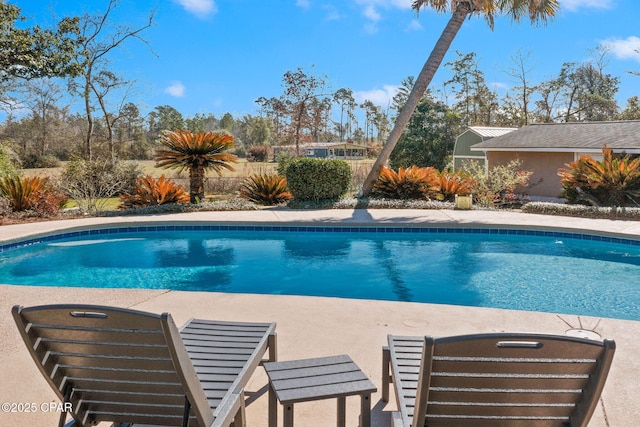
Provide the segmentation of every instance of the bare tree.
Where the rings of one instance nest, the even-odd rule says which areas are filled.
[[[23,102],[29,109],[38,126],[38,130],[34,134],[35,150],[33,154],[40,156],[47,154],[47,145],[50,139],[50,130],[57,103],[62,97],[62,88],[51,80],[41,79],[40,80],[27,82],[23,90],[24,98]],[[23,158],[26,154],[26,149],[22,152]]]
[[[110,71],[101,70],[90,83],[91,89],[98,103],[103,114],[104,122],[106,127],[111,159],[114,162],[117,158],[117,152],[114,140],[114,126],[122,115],[123,108],[127,104],[127,100],[132,88],[133,83],[125,80]],[[122,88],[124,89],[115,105],[111,109],[108,98],[111,93]]]
[[[95,125],[93,114],[93,97],[96,93],[93,88],[98,84],[96,80],[101,74],[107,72],[108,63],[107,58],[110,52],[118,48],[126,41],[130,39],[136,39],[148,45],[147,41],[139,36],[143,31],[152,26],[155,11],[151,11],[147,23],[137,28],[126,26],[115,26],[110,23],[110,14],[119,6],[120,0],[110,0],[104,13],[96,15],[84,15],[81,20],[81,44],[79,48],[77,60],[81,69],[79,80],[71,85],[81,96],[84,102],[85,114],[88,126],[85,138],[85,155],[90,161],[93,157],[92,142]]]
[[[512,66],[505,70],[503,72],[515,79],[518,85],[514,89],[518,90],[518,94],[515,98],[519,100],[520,108],[522,112],[521,121],[518,125],[521,126],[529,124],[529,115],[530,117],[529,105],[531,101],[531,95],[536,90],[535,86],[531,84],[529,76],[534,67],[530,63],[532,52],[528,50],[525,54],[521,50],[517,50],[510,58],[512,63]]]

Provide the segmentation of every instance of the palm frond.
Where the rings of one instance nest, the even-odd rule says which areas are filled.
[[[237,156],[225,152],[233,147],[233,136],[221,133],[208,132],[192,133],[186,130],[178,130],[174,131],[165,131],[159,141],[165,148],[156,151],[155,159],[158,167],[177,169],[183,170],[198,166],[213,170],[220,173],[222,169],[234,170],[230,163],[237,161]]]
[[[163,175],[157,180],[148,175],[141,177],[137,180],[134,194],[124,194],[120,196],[121,208],[125,209],[127,208],[171,204],[183,204],[189,202],[189,196],[182,187],[178,185]]]

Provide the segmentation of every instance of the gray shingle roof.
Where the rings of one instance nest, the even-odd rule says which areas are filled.
[[[546,149],[553,151],[564,151],[575,152],[583,150],[599,150],[605,145],[616,151],[623,151],[636,152],[640,151],[640,119],[631,121],[587,122],[542,124],[536,124],[523,127],[513,132],[473,145],[470,149],[484,151],[498,150],[539,151]]]

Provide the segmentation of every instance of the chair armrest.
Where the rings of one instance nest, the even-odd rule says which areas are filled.
[[[391,359],[390,352],[390,348],[386,346],[383,346],[382,351],[382,401],[388,402],[389,398],[389,393],[390,383],[393,382],[393,379],[390,375],[390,363]]]

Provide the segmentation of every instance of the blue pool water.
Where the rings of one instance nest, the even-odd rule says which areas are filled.
[[[517,234],[506,230],[447,230],[389,229],[381,230],[316,228],[294,228],[276,227],[248,230],[194,228],[147,227],[144,231],[102,230],[55,237],[0,249],[0,283],[21,285],[138,288],[322,296],[434,303],[552,312],[640,320],[640,245],[632,241],[593,241],[591,236],[521,231]]]

